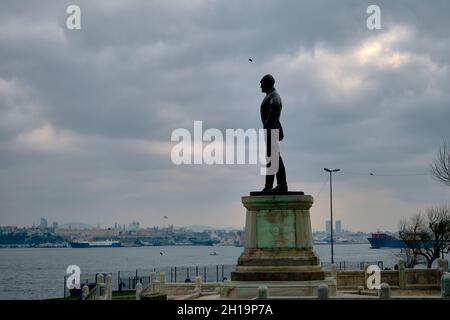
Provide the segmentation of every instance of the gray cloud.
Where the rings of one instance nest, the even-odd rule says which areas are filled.
[[[367,1],[103,1],[78,1],[82,11],[82,31],[65,30],[65,9],[72,1],[2,1],[0,15],[0,224],[28,224],[45,215],[52,220],[110,224],[138,219],[145,225],[160,224],[162,215],[168,215],[175,224],[204,223],[219,226],[242,226],[244,222],[240,196],[261,187],[263,181],[255,166],[174,166],[170,161],[170,134],[177,127],[192,129],[193,120],[204,120],[204,128],[259,128],[260,77],[269,72],[275,75],[284,104],[282,119],[287,137],[282,147],[290,186],[316,195],[324,181],[323,166],[338,166],[345,171],[336,180],[338,214],[347,227],[355,229],[396,228],[398,220],[432,203],[448,201],[448,191],[428,176],[395,177],[389,176],[370,177],[352,173],[425,173],[442,137],[450,137],[450,96],[447,90],[449,75],[448,1],[378,1],[382,11],[382,30],[370,31],[365,27]],[[327,199],[325,190],[316,200],[313,228],[322,228],[327,215]]]

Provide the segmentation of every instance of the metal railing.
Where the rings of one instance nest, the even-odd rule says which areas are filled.
[[[236,265],[209,265],[205,266],[177,266],[147,269],[137,269],[133,271],[124,271],[112,272],[113,282],[113,291],[135,290],[137,283],[142,283],[143,287],[145,287],[150,284],[151,273],[155,273],[158,278],[161,272],[165,273],[167,283],[180,283],[195,282],[195,278],[198,276],[202,277],[203,282],[221,282],[230,279],[231,273],[234,269]],[[80,279],[81,288],[85,284],[92,288],[97,285],[97,278],[100,273],[94,274],[81,274]],[[67,276],[64,276],[64,297],[69,297],[71,293],[66,285]],[[78,295],[80,290],[76,290],[71,292]],[[103,273],[106,277],[106,273]]]
[[[202,277],[203,282],[221,282],[231,279],[231,273],[234,269],[236,265],[208,265],[206,266],[177,266],[148,269],[137,269],[133,271],[124,271],[112,272],[113,282],[113,291],[136,290],[136,283],[141,283],[145,287],[150,284],[150,275],[154,272],[158,278],[160,273],[164,271],[167,283],[178,283],[195,282],[195,278],[198,276]],[[369,265],[378,265],[383,271],[384,261],[365,261],[361,262],[349,261],[335,261],[337,269],[343,271],[362,270]],[[91,288],[97,285],[97,278],[100,273],[94,274],[81,274],[80,285],[89,285]],[[64,278],[64,298],[71,295],[66,286],[67,275]],[[321,266],[326,270],[331,270],[331,262],[321,262]],[[108,273],[101,273],[105,276]]]
[[[185,283],[194,282],[196,277],[200,276],[204,282],[221,282],[230,279],[231,273],[235,267],[234,265],[212,265],[208,266],[180,266],[149,269],[138,269],[132,272],[121,271],[117,273],[117,290],[124,290],[135,289],[136,283],[141,282],[144,287],[150,283],[150,275],[153,271],[159,278],[159,273],[164,272],[166,276],[166,281],[169,283]]]

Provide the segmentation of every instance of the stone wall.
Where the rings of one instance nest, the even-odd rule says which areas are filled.
[[[404,269],[404,276],[405,282],[402,289],[422,290],[439,289],[440,285],[441,271],[436,269]],[[366,281],[367,277],[364,271],[337,271],[337,280],[338,290],[342,290],[355,289],[359,286],[366,288]],[[401,270],[398,271],[381,271],[381,283],[388,283],[390,287],[396,289],[400,287]]]
[[[391,271],[392,270],[381,271],[381,283],[388,283],[389,287],[394,289],[419,290],[439,290],[440,286],[441,276],[444,272],[440,269],[411,269],[399,268],[399,270]],[[154,273],[153,276],[152,284],[143,290],[141,285],[142,296],[158,292],[166,294],[168,296],[184,296],[200,292],[207,293],[219,292],[223,282],[215,282],[203,283],[199,277],[197,283],[166,283],[164,274],[160,275],[160,280],[156,281]],[[331,277],[336,276],[337,280],[337,290],[354,290],[360,287],[366,288],[366,281],[368,274],[363,271],[339,271],[335,270],[332,272],[327,272],[326,276]],[[140,292],[136,296],[140,296]]]
[[[196,284],[194,283],[166,283],[166,292],[167,296],[175,296],[186,295],[194,293]],[[221,283],[213,282],[215,283],[202,283],[201,288],[202,288],[202,292],[212,292],[217,288],[221,287]]]
[[[424,290],[439,289],[440,287],[441,271],[434,269],[405,269],[405,289],[414,290]],[[337,271],[337,280],[338,290],[351,290],[356,289],[360,286],[366,287],[366,277],[364,271]],[[166,283],[166,292],[168,296],[185,295],[193,293],[195,288],[195,283]],[[400,271],[381,271],[381,282],[388,283],[392,289],[397,289],[400,287],[399,280],[399,275]],[[217,288],[221,286],[221,283],[213,282],[215,283],[202,283],[202,292],[212,292]],[[326,276],[332,276],[329,272]]]
[[[417,287],[419,290],[424,284],[428,284],[431,286],[436,286],[438,289],[440,286],[440,281],[442,274],[439,270],[409,270],[407,269],[405,273],[406,277],[406,282],[407,288],[412,288]]]

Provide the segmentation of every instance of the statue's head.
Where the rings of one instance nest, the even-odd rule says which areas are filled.
[[[265,93],[268,93],[272,91],[274,87],[275,81],[274,77],[272,75],[268,74],[267,74],[261,79],[260,84],[261,82],[261,91]]]

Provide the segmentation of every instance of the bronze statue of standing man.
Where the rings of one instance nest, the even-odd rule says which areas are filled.
[[[278,141],[283,140],[284,136],[283,130],[280,121],[280,117],[282,106],[281,98],[274,86],[275,80],[272,75],[268,74],[261,79],[261,91],[267,94],[266,95],[262,102],[260,111],[263,128],[267,130],[266,139],[266,156],[271,158],[271,143],[272,129],[278,129]],[[277,185],[274,189],[273,187],[275,176],[274,174],[266,174],[265,186],[262,192],[287,192],[288,190],[285,168],[280,153],[278,153],[279,159],[278,166],[278,170],[276,173]],[[269,167],[271,163],[267,163],[267,167]]]

